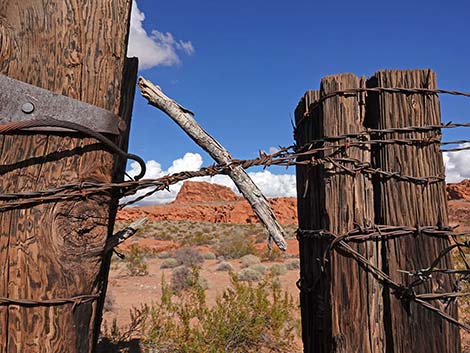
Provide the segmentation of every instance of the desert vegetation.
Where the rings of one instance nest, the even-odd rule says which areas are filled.
[[[265,230],[258,224],[237,225],[204,223],[184,221],[155,221],[148,223],[144,229],[122,246],[120,252],[124,254],[124,259],[113,256],[110,291],[100,343],[100,352],[270,352],[300,352],[300,319],[297,290],[293,290],[298,273],[298,256],[267,251]],[[119,290],[113,290],[112,283],[119,285],[131,284],[137,288],[149,288],[149,295],[140,300],[136,299],[123,315],[119,299]],[[289,271],[292,277],[288,282],[283,276]],[[287,230],[293,236],[293,226]]]
[[[174,242],[180,247],[185,246],[189,247],[194,246],[208,246],[213,247],[217,255],[227,256],[234,258],[238,258],[245,255],[256,252],[255,245],[266,242],[266,233],[262,225],[257,223],[241,224],[213,223],[205,222],[183,221],[154,221],[147,223],[134,239],[141,237],[163,241],[169,241]],[[284,228],[288,234],[288,237],[294,237],[295,225],[285,225]],[[116,225],[116,230],[123,228],[127,224],[119,221]],[[278,256],[282,252],[273,249],[270,256]]]
[[[271,276],[264,277],[262,281],[255,285],[249,285],[241,282],[237,275],[231,274],[231,285],[218,296],[213,306],[207,305],[204,287],[200,285],[197,267],[192,268],[190,281],[185,282],[186,286],[178,289],[162,280],[162,295],[158,302],[141,305],[132,309],[130,325],[121,329],[115,320],[110,328],[105,324],[101,347],[109,352],[124,352],[129,346],[129,341],[138,340],[142,349],[146,352],[176,353],[181,352],[229,352],[233,353],[268,352],[298,352],[299,348],[296,343],[300,328],[296,305],[293,299],[281,286],[278,280]]]
[[[454,226],[458,226],[458,232],[470,232],[470,211],[468,206],[468,202],[457,200],[452,202],[451,206],[449,209],[449,214],[450,224]],[[453,256],[454,265],[456,269],[465,270],[470,268],[470,252],[468,248],[454,251]],[[470,324],[470,297],[466,296],[466,297],[459,298],[459,318],[467,324]],[[463,353],[470,353],[470,334],[461,329],[462,341],[462,349]],[[470,286],[468,280],[463,280],[458,283],[463,292],[470,292]],[[463,237],[458,241],[464,241],[468,240],[468,237]]]

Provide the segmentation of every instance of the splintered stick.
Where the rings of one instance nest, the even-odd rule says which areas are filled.
[[[141,218],[131,223],[123,229],[114,234],[108,240],[105,247],[105,253],[106,253],[114,249],[115,247],[134,235],[141,229],[145,226],[148,220],[147,218]]]
[[[216,140],[203,129],[196,121],[193,116],[194,114],[164,94],[160,87],[145,79],[140,76],[138,85],[144,98],[146,98],[150,104],[164,112],[182,128],[186,133],[194,141],[209,154],[218,163],[225,163],[230,165],[232,157],[228,151]],[[269,246],[273,240],[280,249],[285,251],[287,248],[287,244],[284,238],[284,232],[277,220],[266,198],[241,166],[237,166],[231,165],[228,174],[244,197],[245,197],[269,233]]]

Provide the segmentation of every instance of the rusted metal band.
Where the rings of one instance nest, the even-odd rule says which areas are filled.
[[[107,110],[25,83],[0,74],[0,123],[1,125],[28,120],[34,120],[47,118],[79,124],[97,132],[115,135],[120,135],[127,127],[124,121],[117,115]],[[47,131],[67,131],[67,129],[55,127],[35,127],[28,130]]]
[[[87,135],[96,139],[102,143],[113,152],[127,159],[135,160],[140,165],[141,169],[140,174],[133,178],[137,180],[141,179],[144,175],[146,171],[146,165],[142,158],[134,154],[130,153],[124,151],[112,141],[102,134],[82,125],[70,121],[58,120],[51,118],[39,118],[41,119],[28,120],[12,122],[7,124],[0,124],[0,134],[5,134],[13,132],[17,132],[25,129],[28,130],[32,128],[47,128],[49,132],[53,128],[62,128]]]

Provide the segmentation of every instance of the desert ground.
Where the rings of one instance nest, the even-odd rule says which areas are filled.
[[[125,337],[129,342],[114,346],[116,352],[144,352],[138,346],[138,330],[133,331],[132,311],[144,305],[159,305],[162,297],[162,288],[167,285],[180,292],[181,273],[187,273],[181,268],[197,267],[199,282],[205,294],[205,302],[210,307],[216,305],[217,301],[232,284],[231,274],[235,273],[242,282],[252,286],[267,277],[274,278],[291,298],[295,309],[288,314],[294,326],[292,352],[301,352],[299,300],[299,292],[296,285],[299,275],[298,245],[295,238],[296,220],[296,200],[287,198],[270,200],[275,212],[284,226],[288,235],[288,250],[285,254],[276,250],[269,252],[267,248],[266,235],[247,203],[234,194],[230,189],[209,184],[189,182],[185,184],[174,203],[166,205],[128,208],[118,214],[116,229],[122,228],[131,221],[146,216],[150,222],[138,234],[124,242],[117,251],[125,255],[122,259],[114,255],[112,261],[104,315],[103,336],[110,337],[112,329],[126,333],[118,339]],[[449,202],[449,218],[451,225],[459,225],[459,231],[470,231],[470,183],[466,182],[448,188]],[[463,298],[460,302],[460,319],[466,321],[470,319],[469,302]],[[470,337],[462,331],[463,352],[470,352]],[[455,260],[456,266],[464,266],[456,255]],[[183,288],[188,278],[183,276]]]

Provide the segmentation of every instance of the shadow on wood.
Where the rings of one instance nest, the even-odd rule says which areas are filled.
[[[122,342],[114,343],[110,342],[107,338],[103,338],[98,344],[96,353],[120,353],[124,351],[128,353],[143,353],[143,351],[140,347],[140,340],[136,339],[133,339],[127,342]]]

